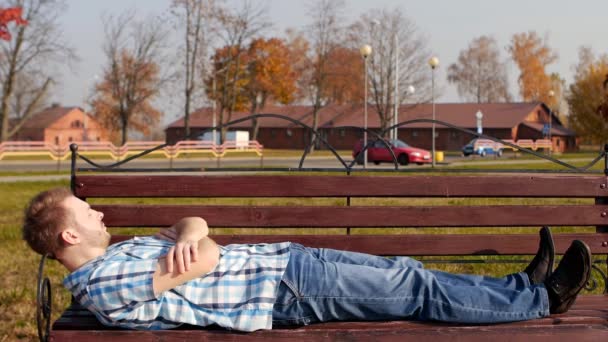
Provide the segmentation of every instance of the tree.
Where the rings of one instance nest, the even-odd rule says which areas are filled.
[[[345,4],[343,0],[315,0],[310,3],[308,15],[312,20],[306,30],[311,49],[305,68],[306,72],[302,74],[302,79],[300,85],[303,92],[307,94],[312,105],[312,127],[315,131],[318,127],[318,115],[320,110],[331,102],[331,98],[327,97],[332,91],[328,91],[330,75],[332,72],[330,64],[331,56],[333,50],[341,45],[344,29],[341,25]],[[315,149],[316,140],[316,136],[311,134],[310,152]]]
[[[166,32],[160,19],[148,19],[144,21],[134,21],[134,12],[129,12],[116,17],[104,17],[104,26],[106,30],[106,38],[104,46],[104,53],[107,59],[107,64],[103,71],[102,80],[96,84],[96,94],[91,103],[94,114],[109,131],[121,131],[120,143],[125,145],[130,129],[148,134],[151,128],[158,125],[162,113],[150,103],[159,94],[162,85],[170,78],[162,74],[159,65],[163,65],[163,47],[166,37]]]
[[[232,111],[236,111],[245,110],[248,100],[243,88],[247,83],[247,71],[248,55],[241,55],[239,58],[239,63],[234,63],[233,56],[238,53],[235,51],[238,47],[230,46],[225,46],[216,50],[212,58],[213,63],[212,66],[213,73],[206,79],[206,87],[207,97],[219,105],[219,120],[220,124],[229,122]],[[232,75],[229,77],[225,76],[221,77],[216,76],[221,73],[223,75]],[[222,113],[229,114],[223,117]]]
[[[0,17],[0,36],[4,39],[11,38],[13,39],[0,41],[0,142],[7,140],[17,132],[25,122],[39,109],[47,95],[52,83],[53,65],[59,63],[71,65],[77,58],[72,48],[65,43],[58,22],[59,15],[64,12],[65,8],[63,1],[55,0],[13,0],[8,2],[11,10]],[[11,36],[7,35],[7,24],[12,21],[18,23]],[[13,126],[9,128],[9,117],[15,117],[17,121]],[[23,21],[19,19],[17,8],[22,8]],[[15,95],[28,94],[16,100]],[[21,112],[13,112],[17,105]]]
[[[457,63],[451,64],[448,69],[448,82],[456,84],[459,95],[469,101],[475,101],[479,103],[502,102],[507,102],[511,101],[511,96],[508,90],[508,80],[506,66],[506,62],[501,61],[500,53],[495,39],[487,36],[481,36],[473,40],[469,45],[467,49],[460,52]]]
[[[212,32],[214,28],[215,17],[218,9],[215,0],[173,0],[174,14],[178,20],[179,29],[183,29],[183,34],[185,45],[184,49],[178,49],[182,63],[183,70],[181,74],[183,83],[184,105],[184,123],[185,127],[184,138],[190,138],[190,127],[189,120],[192,102],[196,99],[203,89],[208,51],[208,46],[210,46],[212,39]]]
[[[518,82],[520,86],[520,93],[524,101],[539,101],[553,107],[555,99],[548,96],[552,86],[551,76],[547,74],[546,67],[557,60],[557,54],[549,47],[546,37],[544,40],[539,37],[535,31],[530,31],[513,35],[511,43],[507,48],[520,71]]]
[[[271,102],[287,104],[293,101],[296,96],[296,80],[298,76],[291,63],[291,59],[290,52],[285,42],[277,38],[264,39],[260,38],[252,41],[247,52],[247,68],[246,83],[244,87],[244,91],[250,105],[250,110],[251,114],[255,114],[259,108],[264,108],[267,102]],[[253,119],[252,139],[256,140],[259,127],[257,119]]]
[[[571,126],[579,135],[597,143],[605,143],[608,139],[608,118],[602,116],[604,106],[608,106],[608,93],[603,84],[608,76],[608,54],[603,54],[596,56],[590,48],[586,47],[582,47],[579,51],[579,61],[575,68],[574,82],[570,86],[567,98],[570,108],[570,112],[569,121]]]
[[[247,63],[245,55],[247,46],[254,38],[262,33],[271,26],[265,15],[268,11],[264,5],[254,5],[251,0],[244,0],[239,8],[231,9],[222,8],[218,10],[219,30],[219,36],[224,44],[224,50],[221,55],[216,52],[212,74],[207,80],[207,84],[221,83],[220,93],[211,95],[212,100],[219,99],[219,122],[222,126],[220,138],[223,142],[228,128],[223,125],[231,120],[232,113],[240,107],[241,96],[244,96],[241,88],[244,84],[246,75],[245,68]],[[208,89],[207,94],[211,92]]]
[[[399,8],[392,9],[375,9],[361,16],[349,29],[349,41],[352,49],[357,49],[364,44],[372,44],[372,53],[368,58],[368,69],[371,97],[380,118],[381,128],[386,129],[391,122],[394,112],[395,104],[400,105],[406,101],[412,103],[429,100],[431,96],[430,81],[430,73],[426,66],[427,61],[430,56],[427,46],[427,41],[419,32],[414,22],[404,15]],[[407,90],[410,85],[416,87],[416,95],[408,94]],[[398,90],[397,99],[395,96],[395,86]],[[397,68],[399,70],[395,78]]]
[[[13,22],[17,25],[26,25],[27,21],[22,18],[22,7],[14,7],[12,8],[3,8],[5,9],[0,8],[0,40],[10,41],[12,37],[8,28],[9,23]]]

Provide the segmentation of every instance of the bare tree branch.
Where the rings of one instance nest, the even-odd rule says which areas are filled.
[[[20,127],[42,104],[51,85],[52,71],[51,65],[58,63],[65,65],[72,66],[78,59],[73,49],[65,42],[63,33],[58,23],[59,17],[65,10],[64,0],[9,0],[8,7],[23,7],[23,15],[28,24],[24,26],[18,26],[12,40],[1,42],[0,71],[1,78],[0,83],[0,142],[6,140],[16,132],[15,128],[9,129],[9,117],[19,117],[21,121],[13,127]],[[15,108],[24,108],[23,112],[18,113],[14,112]],[[27,103],[23,103],[26,99],[22,95],[29,94]],[[19,100],[15,99],[15,94],[21,94]],[[22,102],[16,105],[15,101]],[[41,86],[31,87],[37,84]]]

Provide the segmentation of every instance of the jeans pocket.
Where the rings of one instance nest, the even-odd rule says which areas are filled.
[[[299,295],[294,285],[285,280],[281,280],[277,294],[277,297],[275,302],[275,306],[284,306],[289,305],[298,300]]]
[[[309,324],[318,321],[315,315],[308,310],[306,303],[302,303],[299,299],[302,297],[298,292],[296,287],[288,281],[284,280],[281,280],[276,301],[273,308],[273,325],[278,326],[300,326]]]

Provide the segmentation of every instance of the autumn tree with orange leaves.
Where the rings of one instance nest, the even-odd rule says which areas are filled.
[[[168,77],[162,75],[159,67],[163,60],[162,48],[166,37],[166,32],[162,30],[162,23],[152,19],[142,22],[134,21],[134,13],[126,13],[120,16],[103,18],[106,29],[106,40],[104,46],[104,52],[108,61],[101,80],[95,87],[96,93],[91,103],[95,117],[110,131],[114,133],[113,140],[120,139],[120,144],[126,144],[129,131],[135,131],[147,134],[159,123],[162,113],[151,103],[159,94],[163,83],[167,81]],[[120,138],[116,135],[120,132]]]
[[[230,8],[224,7],[219,9],[217,14],[218,26],[218,37],[223,43],[223,48],[218,49],[212,58],[213,68],[208,74],[206,91],[209,99],[217,105],[217,112],[218,122],[221,126],[220,139],[224,141],[228,127],[223,125],[231,120],[232,112],[245,109],[247,99],[243,90],[246,83],[248,59],[247,48],[252,41],[272,25],[266,17],[268,10],[264,4],[250,0],[243,0],[237,6]],[[215,82],[216,87],[212,87]]]
[[[210,100],[215,102],[220,125],[229,122],[233,111],[241,111],[246,109],[248,99],[244,92],[244,88],[247,83],[247,71],[246,69],[248,61],[247,55],[237,51],[240,49],[236,46],[226,46],[216,50],[212,58],[212,70],[206,80],[206,92],[207,96]],[[238,53],[238,63],[235,62],[235,57]],[[222,131],[226,132],[223,127]]]
[[[286,44],[283,40],[276,38],[264,39],[260,38],[251,42],[247,51],[246,56],[247,63],[246,70],[246,83],[244,87],[244,93],[249,103],[250,111],[251,115],[257,113],[258,109],[263,108],[269,102],[287,104],[293,101],[296,96],[296,82],[298,74],[291,63],[290,52]],[[259,127],[258,119],[253,119],[252,139],[256,141]]]
[[[593,143],[605,143],[608,139],[608,53],[597,54],[589,47],[581,47],[579,51],[579,61],[575,68],[574,80],[569,89],[567,98],[570,109],[569,122],[578,135]]]
[[[556,98],[549,95],[553,82],[551,76],[546,70],[547,66],[556,61],[558,57],[548,44],[547,39],[541,39],[535,31],[531,31],[512,35],[511,43],[507,48],[520,71],[520,75],[518,79],[520,89],[520,93],[524,101],[540,101],[552,107],[556,105]]]

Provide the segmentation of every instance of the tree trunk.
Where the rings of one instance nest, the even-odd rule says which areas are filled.
[[[190,111],[190,103],[191,93],[190,89],[186,89],[185,94],[185,96],[184,119],[185,130],[184,137],[185,140],[191,140],[190,133],[189,115]]]
[[[122,116],[121,114],[122,120],[122,131],[121,146],[123,146],[126,144],[127,140],[128,122],[128,118],[124,113]]]

